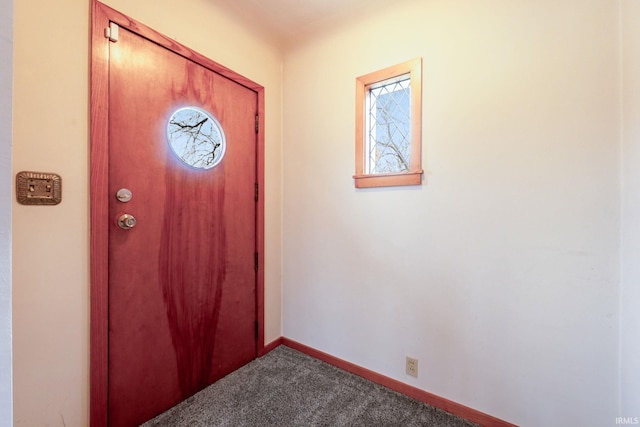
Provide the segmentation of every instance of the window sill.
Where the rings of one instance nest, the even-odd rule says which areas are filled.
[[[418,170],[420,171],[394,174],[380,174],[354,175],[353,177],[355,181],[355,187],[358,188],[386,187],[393,186],[421,185],[423,170]]]

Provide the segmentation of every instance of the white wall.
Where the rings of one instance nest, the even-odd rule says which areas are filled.
[[[620,194],[618,3],[604,0],[450,2],[446,0],[397,1],[391,9],[367,14],[287,50],[284,67],[283,335],[373,370],[514,423],[533,426],[612,426],[617,415]],[[351,177],[354,172],[354,105],[355,77],[419,56],[424,60],[423,138],[425,178],[423,187],[355,191]],[[420,359],[418,380],[404,374],[405,354]]]
[[[622,22],[623,130],[623,224],[622,232],[623,252],[623,276],[621,298],[621,396],[620,417],[640,417],[640,341],[637,334],[640,329],[640,147],[640,2],[633,0],[623,0],[621,11]]]
[[[11,189],[12,179],[11,172],[12,104],[13,40],[13,0],[0,0],[0,415],[0,427],[8,427],[12,425],[12,375],[11,352]]]
[[[13,204],[13,282],[14,418],[16,426],[87,426],[89,401],[89,122],[89,0],[63,0],[56,2],[39,0],[35,2],[15,2],[14,41],[14,89],[13,118],[14,134],[13,171],[28,170],[60,173],[63,181],[62,203],[57,206],[42,207]],[[113,0],[107,3],[266,87],[266,229],[266,342],[281,336],[280,304],[281,104],[282,57],[279,50],[266,42],[223,10],[206,0],[192,0],[187,7],[176,7],[176,1],[160,0],[129,1]]]

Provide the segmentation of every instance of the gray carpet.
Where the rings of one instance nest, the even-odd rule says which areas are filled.
[[[284,346],[280,346],[266,355],[250,363],[164,413],[144,424],[143,427],[157,427],[161,426],[182,427],[227,426],[232,427],[249,426],[401,426],[405,427],[418,426],[470,427],[477,425],[415,400]]]

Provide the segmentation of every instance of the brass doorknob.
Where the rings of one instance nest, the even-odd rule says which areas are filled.
[[[129,214],[122,214],[118,219],[118,226],[124,230],[128,230],[134,227],[136,227],[135,226],[137,222],[134,216]]]

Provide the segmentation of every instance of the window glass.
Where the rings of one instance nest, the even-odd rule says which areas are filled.
[[[196,169],[210,169],[219,164],[223,157],[226,149],[226,140],[222,129],[218,121],[209,113],[197,107],[186,107],[178,110],[172,114],[167,125],[167,138],[172,152],[185,164]]]
[[[405,172],[410,170],[411,154],[411,132],[410,89],[410,80],[409,75],[404,75],[402,80],[391,79],[369,89],[367,103],[367,165],[366,169],[370,174],[383,173]]]

